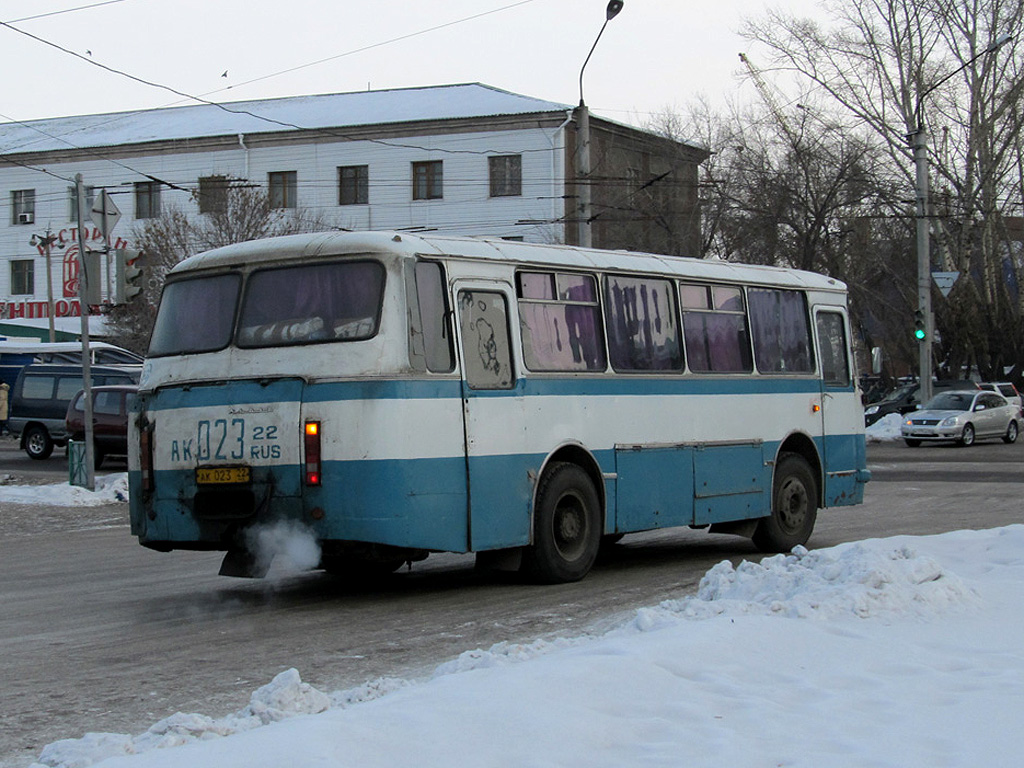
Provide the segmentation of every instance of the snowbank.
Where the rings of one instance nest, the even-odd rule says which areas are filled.
[[[128,488],[127,473],[115,473],[110,475],[96,476],[94,491],[64,483],[31,486],[7,485],[0,483],[0,502],[37,505],[75,507],[88,506],[99,506],[128,501]]]
[[[899,413],[888,414],[866,428],[865,435],[867,442],[874,443],[897,440],[901,439],[901,427],[904,417],[900,414]]]
[[[287,670],[254,694],[247,708],[222,719],[177,713],[139,735],[95,734],[46,746],[36,767],[83,768],[102,762],[105,768],[339,766],[620,766],[624,765],[759,766],[995,766],[1016,764],[1024,744],[1019,723],[1024,657],[1019,641],[1024,625],[1024,525],[997,530],[875,540],[767,558],[759,563],[718,564],[705,575],[696,594],[642,609],[631,620],[600,636],[501,644],[468,652],[442,665],[426,681],[380,680],[328,696],[302,682],[296,669]]]

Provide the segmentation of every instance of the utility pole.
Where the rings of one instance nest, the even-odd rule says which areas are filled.
[[[914,114],[915,128],[907,137],[912,146],[916,170],[916,226],[918,281],[918,314],[924,325],[924,337],[919,339],[919,399],[922,404],[932,397],[932,352],[934,333],[931,294],[930,229],[928,215],[929,175],[927,139],[923,110],[925,98],[944,83],[982,57],[992,53],[1011,40],[1013,36],[1007,33],[999,36],[986,48],[918,94]]]
[[[79,296],[81,320],[82,360],[84,399],[85,445],[84,459],[85,465],[86,488],[91,491],[95,490],[95,480],[93,410],[91,379],[91,355],[89,347],[89,312],[87,298],[90,294],[88,279],[99,280],[99,275],[90,276],[86,269],[86,247],[84,231],[85,213],[85,190],[82,174],[75,175],[78,214],[79,266]]]
[[[925,338],[919,340],[919,380],[918,401],[923,404],[930,400],[932,395],[932,353],[933,323],[932,316],[929,224],[927,210],[929,191],[929,178],[927,148],[927,133],[924,127],[920,125],[912,137],[916,171],[916,240],[918,283],[918,311],[924,323]]]

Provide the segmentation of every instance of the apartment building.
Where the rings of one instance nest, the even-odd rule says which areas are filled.
[[[175,208],[197,217],[220,209],[231,185],[256,186],[266,191],[273,206],[317,225],[356,230],[429,230],[469,236],[494,236],[536,242],[577,243],[578,184],[588,183],[592,191],[592,228],[594,246],[698,255],[697,168],[708,152],[694,145],[670,140],[591,114],[591,173],[586,181],[576,178],[577,127],[573,108],[477,83],[177,107],[0,124],[0,318],[46,318],[52,300],[55,316],[78,316],[79,230],[75,178],[81,174],[90,211],[102,189],[120,212],[107,241],[88,212],[83,231],[86,249],[130,247],[139,227]]]

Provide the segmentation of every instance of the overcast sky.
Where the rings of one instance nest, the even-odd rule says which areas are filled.
[[[578,102],[578,72],[605,19],[605,0],[239,0],[0,0],[0,20],[99,64],[190,94],[221,101],[471,82],[480,82],[521,94],[571,104]],[[652,113],[681,108],[703,94],[717,101],[727,95],[750,98],[750,85],[740,85],[738,51],[754,52],[737,33],[743,19],[760,16],[770,4],[806,15],[814,12],[817,0],[720,0],[700,3],[689,0],[625,0],[624,10],[610,22],[585,72],[584,95],[594,113],[624,122],[641,123]],[[129,80],[9,28],[0,27],[0,121],[152,108],[185,102],[173,93]]]

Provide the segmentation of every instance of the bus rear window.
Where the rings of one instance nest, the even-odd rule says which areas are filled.
[[[263,270],[253,273],[249,279],[240,317],[237,344],[241,347],[266,347],[332,341],[350,341],[368,339],[376,334],[379,322],[385,277],[384,267],[379,262],[353,261]]]
[[[239,274],[223,274],[218,276],[187,279],[168,283],[164,289],[148,352],[151,357],[214,351],[226,347],[230,341],[241,279]]]

